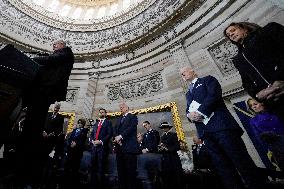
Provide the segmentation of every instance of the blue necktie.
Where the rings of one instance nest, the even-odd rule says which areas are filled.
[[[121,119],[121,123],[122,125],[124,121],[126,116],[124,114]]]
[[[192,92],[194,85],[192,82],[189,86],[189,90],[191,94]]]

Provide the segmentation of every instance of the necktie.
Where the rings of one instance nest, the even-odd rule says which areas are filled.
[[[98,140],[99,135],[102,125],[102,120],[100,120],[99,124],[98,122],[98,127],[96,132],[96,136],[95,139]]]
[[[81,129],[79,128],[77,128],[75,132],[75,139],[78,135],[79,136]]]
[[[124,121],[126,116],[124,114],[121,119],[121,123],[122,125]]]
[[[189,86],[189,90],[191,94],[192,92],[194,85],[192,82]]]
[[[53,120],[56,116],[56,114],[52,114],[52,118]]]

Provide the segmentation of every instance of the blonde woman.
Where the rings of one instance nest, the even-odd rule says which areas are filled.
[[[264,143],[268,145],[268,147],[273,153],[273,155],[277,163],[281,170],[284,170],[284,124],[280,118],[276,115],[272,113],[266,108],[264,104],[259,102],[254,99],[250,98],[247,102],[247,107],[248,105],[249,110],[256,114],[250,121],[250,124],[253,128],[256,134]]]

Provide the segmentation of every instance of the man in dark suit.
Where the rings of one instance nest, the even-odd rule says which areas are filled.
[[[107,113],[105,109],[101,108],[99,110],[99,120],[94,124],[92,133],[91,133],[90,137],[90,141],[92,144],[92,157],[91,188],[102,189],[104,185],[104,173],[108,157],[109,149],[108,150],[108,145],[113,133],[112,123],[107,118],[106,120]]]
[[[122,114],[117,121],[114,130],[114,137],[115,135],[114,142],[117,147],[117,152],[116,156],[117,162],[118,177],[121,188],[126,189],[136,189],[136,179],[137,157],[138,152],[139,154],[139,149],[137,139],[137,127],[138,121],[136,115],[129,113],[129,108],[126,103],[121,103],[119,106]]]
[[[203,141],[196,136],[194,136],[193,139],[194,145],[192,145],[192,152],[194,168],[195,170],[206,169],[212,169],[211,162],[211,160],[207,149],[206,146]]]
[[[142,153],[157,153],[158,151],[158,147],[160,140],[159,132],[156,130],[152,129],[151,125],[150,125],[149,121],[145,121],[142,123],[143,127],[147,130],[147,132],[143,134],[142,142],[141,145]]]
[[[59,103],[55,103],[53,112],[49,112],[46,119],[44,129],[42,135],[43,142],[41,150],[42,152],[42,184],[46,185],[48,183],[50,174],[52,170],[53,164],[57,165],[59,162],[59,156],[64,152],[58,147],[62,144],[64,139],[61,137],[64,137],[63,132],[64,116],[58,113],[60,109],[60,105]],[[40,156],[37,157],[40,158]]]
[[[54,42],[53,47],[54,52],[48,56],[37,57],[33,60],[42,65],[41,69],[36,78],[34,83],[31,88],[26,94],[24,100],[25,103],[28,108],[22,133],[22,137],[19,141],[18,148],[19,168],[21,177],[25,176],[30,178],[24,178],[25,182],[28,183],[34,182],[38,180],[37,166],[31,166],[41,163],[37,156],[37,148],[41,148],[40,141],[41,141],[43,129],[49,106],[56,101],[64,101],[66,97],[68,81],[74,62],[74,56],[72,50],[68,47],[66,45],[64,41],[62,40]],[[32,167],[36,169],[31,169]]]
[[[238,173],[240,174],[246,185],[250,188],[263,188],[262,182],[257,173],[255,164],[249,155],[241,136],[243,132],[226,107],[226,106],[222,97],[222,90],[220,85],[216,78],[209,76],[198,78],[196,73],[190,67],[185,67],[180,70],[183,79],[190,82],[189,90],[186,94],[187,106],[186,112],[189,119],[195,123],[199,137],[204,141],[211,157],[211,159],[226,188],[243,188],[242,183]]]
[[[59,138],[63,133],[63,129],[64,119],[63,115],[62,115],[58,113],[60,109],[60,104],[58,103],[56,103],[54,107],[54,108],[53,112],[49,112],[46,119],[45,126],[43,131],[43,135],[45,146],[45,150],[46,154],[48,154],[54,149],[55,151],[55,145],[56,147],[58,140],[59,142]]]
[[[67,140],[67,154],[65,166],[65,176],[64,183],[70,187],[65,187],[67,188],[71,187],[72,188],[79,188],[79,171],[80,165],[84,150],[85,150],[85,143],[87,138],[88,128],[85,127],[86,122],[85,119],[79,119],[76,126],[71,133],[71,134]],[[71,181],[70,183],[70,179],[71,177]]]

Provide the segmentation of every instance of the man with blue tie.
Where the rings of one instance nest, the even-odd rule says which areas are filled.
[[[137,159],[137,155],[139,152],[139,148],[137,138],[137,128],[138,120],[136,115],[129,113],[129,107],[124,103],[120,103],[119,107],[122,114],[118,119],[115,126],[114,131],[114,137],[115,135],[114,142],[117,147],[117,152],[116,156],[117,164],[118,178],[121,189],[136,189],[136,177]]]
[[[263,182],[257,173],[257,168],[247,151],[244,143],[241,137],[243,131],[239,126],[230,113],[227,108],[222,97],[222,89],[217,79],[212,76],[207,76],[202,78],[198,78],[196,73],[190,67],[185,67],[180,70],[182,78],[186,81],[190,82],[190,88],[186,95],[187,105],[186,114],[191,122],[195,123],[199,138],[203,140],[207,148],[213,164],[217,172],[221,178],[225,187],[229,189],[234,189],[243,188],[242,179],[247,187],[251,189],[259,189],[264,187]]]
[[[107,113],[106,109],[100,108],[99,111],[99,120],[94,124],[93,129],[90,136],[90,141],[92,144],[92,151],[91,156],[92,154],[91,181],[91,186],[90,188],[98,189],[102,189],[104,185],[105,181],[104,174],[105,169],[109,152],[108,145],[113,133],[112,124],[110,120],[106,119]]]
[[[85,119],[79,119],[76,126],[71,133],[71,134],[67,140],[67,154],[65,166],[65,178],[63,179],[69,179],[72,181],[70,182],[66,181],[68,180],[64,180],[68,186],[67,188],[69,187],[74,188],[78,188],[79,182],[79,170],[81,161],[85,147],[85,142],[87,138],[88,129],[84,127],[86,123]]]

